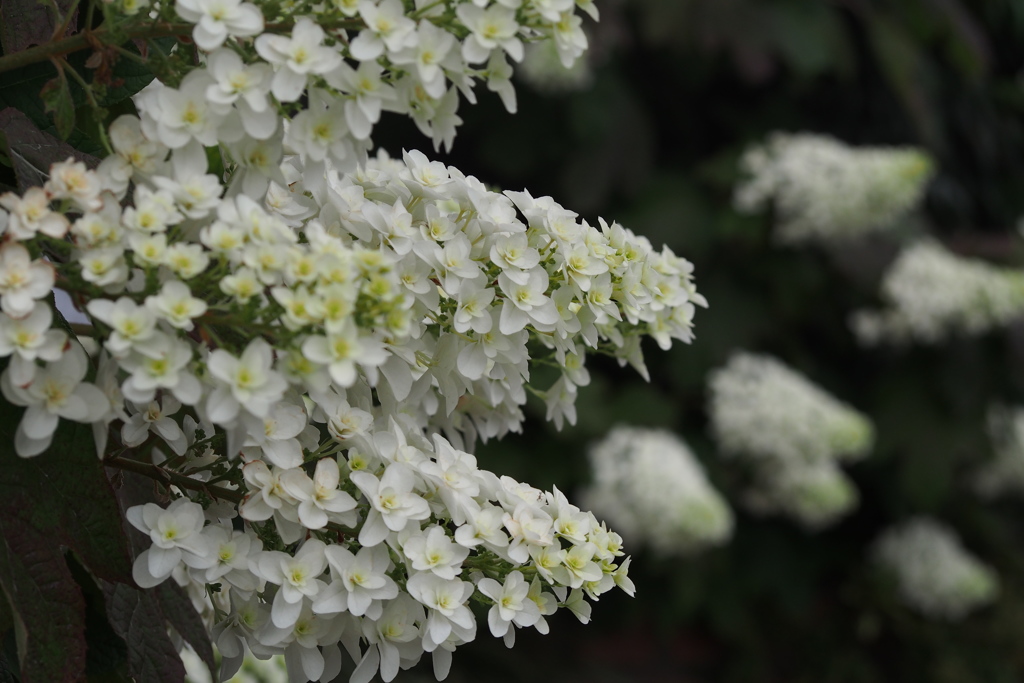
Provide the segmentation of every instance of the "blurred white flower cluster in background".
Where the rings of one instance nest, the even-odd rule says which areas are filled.
[[[747,149],[740,162],[741,170],[748,177],[735,191],[734,204],[739,211],[750,213],[774,206],[776,214],[776,237],[779,242],[789,244],[845,240],[896,227],[920,201],[932,173],[932,162],[926,154],[912,148],[851,147],[830,136],[807,133],[792,134],[779,132],[771,135],[765,143]]]
[[[801,375],[770,356],[739,352],[734,354],[725,366],[711,373],[708,384],[711,429],[721,451],[736,461],[745,461],[753,472],[754,481],[748,493],[747,502],[753,510],[765,513],[778,512],[794,518],[811,530],[827,526],[857,506],[857,490],[839,467],[839,463],[866,457],[873,443],[873,426],[866,416],[828,394]]]
[[[710,484],[701,465],[689,448],[681,439],[668,431],[619,426],[615,428],[603,439],[588,450],[594,482],[580,495],[584,504],[613,525],[630,545],[650,547],[655,553],[666,556],[687,555],[727,541],[733,532],[733,515],[725,500]]]
[[[909,607],[928,617],[949,620],[961,619],[970,612],[994,600],[999,592],[998,578],[993,571],[964,548],[956,534],[944,525],[930,518],[915,518],[888,530],[875,542],[874,555],[881,569],[894,578],[900,595]]]
[[[905,248],[886,273],[881,284],[881,296],[885,304],[883,310],[863,310],[854,312],[850,319],[852,329],[861,343],[867,345],[911,342],[938,343],[956,334],[980,334],[1024,316],[1024,270],[997,266],[981,260],[957,256],[933,239],[922,239]]]

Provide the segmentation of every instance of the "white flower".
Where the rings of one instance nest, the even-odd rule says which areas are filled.
[[[239,358],[222,349],[213,350],[207,360],[207,368],[218,384],[208,396],[207,412],[211,420],[219,425],[233,422],[241,408],[257,417],[265,417],[275,403],[281,399],[288,385],[282,376],[271,368],[273,357],[272,347],[264,340],[257,338],[248,344]]]
[[[428,618],[424,626],[423,641],[426,650],[431,651],[446,641],[453,630],[453,626],[465,629],[475,634],[476,623],[472,613],[465,604],[474,591],[473,583],[456,579],[446,580],[432,573],[416,573],[407,580],[407,588],[410,595],[427,608]]]
[[[122,391],[127,399],[139,404],[146,404],[153,400],[157,389],[169,389],[178,400],[187,405],[195,405],[202,395],[202,391],[199,381],[186,367],[192,360],[192,349],[187,343],[158,332],[144,345],[133,346],[132,352],[126,357],[119,360],[121,366],[131,374],[122,385]]]
[[[197,69],[186,75],[177,89],[166,86],[153,85],[136,96],[135,101],[142,116],[141,128],[146,137],[172,149],[183,147],[193,139],[205,146],[217,145],[219,136],[229,137],[218,130],[224,116],[212,108],[205,94],[212,81],[205,69]]]
[[[0,390],[9,402],[26,408],[14,437],[14,447],[17,454],[22,457],[36,456],[49,448],[60,418],[83,423],[98,421],[105,415],[109,404],[102,392],[93,384],[82,382],[88,369],[88,360],[80,345],[72,344],[59,359],[49,363],[42,370],[36,370],[30,384],[24,387],[12,385],[10,369],[4,371],[0,379]]]
[[[323,529],[331,521],[348,526],[356,526],[358,518],[353,511],[357,505],[355,499],[345,491],[339,489],[340,475],[337,461],[331,458],[323,458],[318,461],[312,480],[300,469],[286,470],[281,476],[281,487],[299,502],[298,511],[299,521],[308,529]]]
[[[76,161],[71,157],[65,161],[54,164],[50,170],[50,176],[45,186],[52,199],[71,199],[83,210],[99,210],[104,203],[100,197],[102,186],[101,179],[95,172],[88,170],[84,162]],[[39,231],[54,237],[63,237],[67,230],[68,224],[67,220],[59,214],[52,214],[46,222],[53,222],[52,227],[48,225],[39,225]]]
[[[162,397],[162,402],[152,401],[142,409],[132,404],[135,409],[132,415],[122,426],[121,433],[122,442],[127,446],[132,447],[140,445],[149,437],[150,431],[158,434],[177,456],[184,454],[187,447],[187,440],[185,434],[175,420],[170,417],[180,409],[181,405],[173,396],[167,395]]]
[[[331,545],[325,551],[332,578],[330,585],[318,596],[313,606],[314,612],[322,615],[346,611],[355,616],[366,616],[371,619],[377,619],[382,615],[384,602],[399,596],[399,588],[392,578],[387,575],[391,565],[387,547],[383,545],[362,548],[355,554],[340,545]]]
[[[193,564],[203,562],[208,552],[208,546],[204,543],[201,535],[204,519],[202,507],[186,498],[179,498],[164,509],[153,503],[128,508],[125,513],[126,518],[135,528],[149,535],[153,545],[138,556],[133,565],[133,578],[141,588],[150,588],[166,580],[180,563]]]
[[[36,368],[36,360],[55,361],[61,357],[67,338],[66,332],[50,328],[53,316],[50,307],[42,303],[37,303],[29,315],[19,319],[0,314],[0,357],[11,356],[9,367],[12,384],[16,386],[26,386],[32,381]]]
[[[10,212],[6,219],[6,233],[19,240],[31,239],[37,232],[58,239],[63,238],[69,227],[69,222],[64,215],[50,209],[51,195],[41,187],[31,187],[20,197],[10,192],[0,195],[0,204]]]
[[[884,570],[895,576],[900,594],[907,605],[926,616],[947,621],[959,620],[972,611],[994,600],[998,592],[998,578],[993,571],[965,549],[953,531],[933,520],[926,518],[914,518],[885,532],[876,542],[874,552],[877,561]]]
[[[175,11],[185,20],[196,24],[192,35],[197,46],[202,50],[211,51],[220,47],[229,36],[246,37],[258,35],[263,31],[264,23],[261,12],[255,5],[239,0],[176,0]]]
[[[194,326],[192,320],[206,313],[208,307],[205,301],[193,296],[189,287],[180,281],[176,280],[168,280],[163,285],[159,294],[147,297],[145,304],[147,308],[160,318],[176,328],[186,330],[192,330]]]
[[[309,74],[325,74],[334,69],[340,62],[341,58],[337,51],[321,44],[325,36],[323,29],[308,17],[301,17],[296,21],[291,38],[264,33],[256,39],[255,46],[257,51],[263,59],[275,66],[276,70],[271,86],[271,92],[281,102],[291,102],[297,100],[304,90]]]
[[[721,448],[728,453],[756,458],[768,458],[811,462],[838,458],[853,459],[865,456],[873,443],[873,428],[867,417],[834,398],[773,357],[742,352],[734,354],[726,366],[713,372],[709,380],[709,409],[713,432]]]
[[[393,463],[388,466],[380,479],[367,472],[352,472],[349,477],[365,495],[371,506],[359,535],[359,543],[364,546],[374,546],[382,542],[390,532],[399,532],[406,528],[410,522],[426,519],[430,514],[428,503],[413,491],[416,482],[413,473],[402,463]]]
[[[535,625],[542,616],[537,604],[528,598],[530,588],[520,571],[512,571],[506,578],[503,585],[490,578],[484,578],[477,585],[477,589],[483,594],[492,599],[495,603],[488,612],[488,624],[493,637],[506,637],[506,645],[511,647],[514,640],[514,629],[509,628],[514,624],[521,628]]]
[[[28,250],[17,242],[10,241],[0,246],[0,310],[14,318],[21,318],[29,315],[36,307],[35,301],[50,295],[56,280],[54,267],[41,259],[32,260]]]
[[[469,549],[455,544],[441,526],[434,525],[423,531],[415,532],[403,541],[402,548],[403,553],[411,562],[411,567],[418,571],[428,571],[444,579],[454,579],[462,570],[462,563],[469,554]]]
[[[523,44],[516,36],[519,28],[514,11],[499,4],[492,5],[486,9],[470,4],[460,4],[456,9],[456,13],[461,22],[471,31],[471,35],[463,44],[463,56],[470,64],[486,61],[492,51],[500,47],[515,61],[521,61],[523,57]]]
[[[89,314],[112,328],[112,332],[103,345],[115,356],[123,356],[136,344],[146,342],[151,339],[156,328],[156,317],[148,307],[138,305],[128,297],[119,297],[116,302],[108,299],[93,299],[85,305]]]
[[[318,539],[312,538],[304,543],[294,556],[278,551],[265,551],[259,554],[255,561],[258,568],[258,573],[264,580],[280,586],[272,604],[271,619],[274,625],[279,628],[291,628],[299,618],[304,602],[304,598],[314,599],[326,585],[318,578],[324,571],[327,565],[325,554],[326,545]]]
[[[367,27],[349,44],[349,51],[352,57],[362,62],[375,60],[384,53],[385,47],[389,52],[394,53],[411,44],[415,39],[415,22],[405,16],[404,9],[400,0],[382,0],[378,5],[371,0],[359,0],[359,12]]]

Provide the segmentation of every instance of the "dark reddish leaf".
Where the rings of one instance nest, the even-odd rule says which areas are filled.
[[[80,590],[71,575],[55,537],[0,514],[0,585],[12,609],[17,637],[22,683],[74,683],[79,680],[85,668],[86,654],[84,603]]]
[[[129,670],[136,683],[182,683],[185,676],[184,666],[167,632],[165,617],[156,598],[156,590],[143,591],[132,586],[102,582],[110,624],[128,646]]]
[[[95,168],[99,162],[97,158],[80,152],[61,140],[39,130],[29,117],[16,109],[9,107],[0,111],[0,132],[6,140],[5,148],[14,167],[20,191],[24,191],[30,187],[43,185],[48,176],[50,166],[54,163],[72,157],[84,162],[91,168]]]
[[[183,639],[187,642],[206,664],[212,675],[217,671],[212,644],[205,625],[193,606],[191,600],[182,588],[170,581],[166,581],[154,590],[163,615]]]
[[[0,43],[5,54],[16,52],[35,44],[40,44],[50,41],[58,25],[52,1],[42,3],[37,0],[4,0],[0,5]],[[73,4],[73,0],[55,0],[59,10],[62,22]],[[77,11],[69,24],[67,34],[75,33],[77,22]]]

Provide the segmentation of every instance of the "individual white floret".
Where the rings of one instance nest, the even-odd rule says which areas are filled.
[[[132,374],[123,382],[121,389],[126,398],[139,404],[146,404],[153,400],[156,390],[163,389],[171,391],[177,399],[186,405],[195,405],[202,397],[202,388],[199,381],[187,366],[191,363],[193,356],[192,348],[188,343],[160,332],[156,332],[144,345],[134,346],[129,354],[119,361],[123,369]]]
[[[211,376],[217,381],[217,386],[208,394],[207,413],[211,421],[217,424],[228,424],[235,420],[240,410],[244,410],[254,416],[261,418],[268,414],[272,406],[282,398],[287,387],[287,383],[280,374],[271,369],[273,362],[273,349],[264,339],[257,338],[250,342],[238,358],[223,349],[217,349],[211,352],[207,360],[207,367]]]
[[[179,424],[171,417],[181,408],[181,404],[171,395],[165,394],[160,402],[155,400],[141,407],[129,402],[130,418],[122,424],[121,433],[122,442],[125,446],[134,447],[143,444],[152,432],[158,435],[171,449],[177,455],[185,454],[187,446],[187,439]]]
[[[301,17],[296,21],[291,37],[275,35],[266,33],[256,38],[255,47],[261,57],[274,66],[276,71],[271,84],[271,93],[281,102],[292,102],[298,99],[304,91],[308,76],[328,73],[340,63],[341,57],[335,49],[322,45],[325,35],[324,30],[309,17]]]
[[[495,603],[488,612],[488,625],[493,636],[505,638],[506,645],[511,648],[514,643],[514,632],[513,625],[523,628],[535,625],[542,616],[537,604],[528,597],[530,586],[519,571],[509,572],[503,585],[491,578],[484,578],[477,585],[477,589],[483,594],[492,599]]]
[[[162,320],[175,328],[188,331],[193,329],[194,325],[192,321],[206,313],[208,307],[205,301],[194,296],[189,287],[179,280],[167,280],[163,285],[159,293],[146,298],[145,306]]]
[[[429,572],[415,573],[407,582],[407,589],[411,596],[427,608],[428,617],[424,625],[422,640],[425,650],[432,651],[447,640],[452,633],[454,628],[466,630],[475,635],[476,623],[473,615],[466,603],[474,591],[473,583],[456,579],[447,580]]]
[[[21,196],[8,192],[0,196],[0,203],[9,213],[6,217],[6,233],[18,240],[29,240],[39,233],[59,239],[64,237],[70,225],[64,214],[50,210],[51,195],[44,188],[31,187]]]
[[[418,571],[430,572],[444,579],[453,579],[462,572],[462,563],[468,557],[469,549],[455,544],[440,525],[433,525],[422,531],[414,532],[402,541],[402,550],[412,568]]]
[[[292,627],[298,619],[305,603],[304,598],[315,599],[319,593],[327,585],[319,578],[328,565],[324,552],[327,546],[321,541],[312,537],[304,543],[294,556],[278,551],[263,551],[255,558],[256,570],[261,578],[280,587],[273,599],[271,621],[276,628],[286,629]]]
[[[16,386],[26,386],[33,380],[36,370],[36,360],[55,361],[61,357],[67,340],[67,334],[61,330],[51,329],[53,315],[49,306],[38,301],[29,315],[22,318],[14,318],[0,313],[0,357],[10,357],[8,368],[12,384]]]
[[[394,53],[405,47],[413,45],[415,40],[415,22],[406,16],[401,0],[382,0],[379,4],[370,0],[360,0],[358,6],[360,15],[367,25],[350,43],[349,50],[351,56],[361,62],[375,60],[387,51]]]
[[[387,546],[362,547],[356,554],[339,545],[331,545],[325,551],[332,578],[331,583],[317,598],[313,606],[314,612],[320,614],[347,612],[355,616],[365,616],[369,619],[377,619],[382,616],[385,603],[399,596],[399,587],[387,573],[392,567]]]
[[[379,544],[392,532],[400,532],[412,522],[425,519],[430,515],[429,507],[426,501],[413,490],[416,484],[415,475],[403,463],[393,463],[388,466],[380,479],[367,472],[351,472],[350,478],[368,499],[371,507],[359,535],[360,545],[373,546]]]
[[[153,503],[128,508],[125,513],[126,519],[136,528],[149,536],[153,544],[137,557],[133,565],[133,579],[141,588],[150,588],[166,580],[179,563],[194,564],[203,562],[211,549],[203,542],[201,531],[205,522],[202,507],[187,498],[178,498],[165,509]]]
[[[103,201],[100,196],[103,187],[100,176],[87,168],[84,162],[77,161],[72,157],[65,161],[53,164],[50,170],[50,175],[44,187],[52,199],[70,199],[83,211],[96,211],[102,207]],[[56,237],[63,237],[67,230],[68,222],[61,214],[54,214],[52,220],[63,224],[50,226],[40,225],[39,232]]]
[[[914,518],[885,532],[875,543],[874,555],[881,568],[895,578],[900,595],[907,605],[927,617],[949,621],[961,620],[969,613],[993,601],[999,592],[997,574],[963,547],[957,535],[945,525],[928,518]]]
[[[88,359],[80,344],[72,343],[58,359],[35,371],[31,383],[26,386],[17,386],[12,383],[12,370],[6,369],[0,377],[0,388],[5,399],[14,405],[26,407],[14,436],[14,450],[20,457],[29,457],[38,455],[49,448],[61,418],[82,423],[89,423],[101,420],[106,413],[108,403],[102,392],[94,385],[83,381],[88,369]]]
[[[358,516],[354,511],[357,505],[356,500],[348,493],[339,489],[340,475],[337,461],[332,458],[322,458],[317,463],[312,480],[300,469],[294,469],[284,472],[281,477],[281,487],[300,503],[297,512],[300,523],[308,529],[321,529],[331,522],[353,527],[358,524]]]
[[[256,5],[238,0],[175,0],[175,11],[185,20],[196,25],[192,33],[193,39],[199,48],[206,51],[217,50],[229,36],[240,37],[249,37],[258,35],[263,31],[264,23],[262,14]]]
[[[13,318],[22,318],[30,315],[35,308],[36,301],[50,295],[56,280],[55,268],[43,259],[33,260],[25,246],[13,241],[8,241],[0,247],[0,310]]]

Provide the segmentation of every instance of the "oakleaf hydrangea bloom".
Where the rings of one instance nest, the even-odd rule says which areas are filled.
[[[894,577],[900,595],[907,606],[930,618],[952,621],[961,619],[970,612],[996,599],[998,592],[998,577],[991,569],[965,549],[953,531],[937,521],[927,518],[915,518],[888,530],[875,542],[874,554],[878,565],[887,573]]]
[[[741,352],[734,355],[725,366],[713,372],[709,380],[709,413],[712,432],[725,456],[747,461],[754,472],[756,484],[748,494],[748,502],[755,511],[784,513],[795,518],[811,529],[822,528],[854,507],[857,501],[856,490],[838,467],[837,462],[864,458],[873,444],[873,426],[867,417],[833,397],[781,362],[769,356]]]
[[[575,420],[575,395],[590,379],[585,361],[596,352],[646,374],[640,340],[649,336],[663,349],[692,340],[695,308],[707,304],[694,285],[692,263],[613,222],[584,220],[549,197],[489,190],[481,181],[414,150],[368,157],[372,128],[384,110],[409,115],[436,144],[451,145],[460,93],[470,100],[478,78],[513,105],[509,61],[521,60],[525,42],[551,42],[567,65],[587,47],[577,9],[597,18],[591,2],[409,4],[394,0],[335,3],[296,16],[299,5],[228,0],[182,0],[153,8],[191,23],[199,62],[173,86],[155,81],[134,98],[139,116],[123,115],[108,128],[112,154],[93,171],[72,160],[54,166],[44,186],[0,196],[0,358],[9,358],[0,380],[4,400],[27,409],[14,431],[14,451],[23,458],[44,454],[62,420],[92,425],[98,456],[109,466],[153,473],[168,503],[130,507],[125,517],[151,540],[132,565],[135,582],[146,589],[170,580],[183,587],[212,633],[227,677],[237,672],[247,656],[284,658],[289,681],[332,681],[350,658],[353,683],[390,679],[429,655],[437,678],[446,677],[455,648],[486,632],[512,646],[517,628],[550,629],[546,617],[563,608],[589,622],[592,603],[613,587],[634,594],[620,537],[557,490],[547,492],[479,468],[471,452],[478,442],[520,430],[527,393],[541,394],[556,425]],[[82,345],[62,331],[49,301],[57,279],[81,314],[78,330],[98,359],[94,374]],[[537,362],[561,368],[549,386],[530,385]],[[487,627],[479,630],[471,601],[487,607]]]
[[[974,488],[979,494],[987,498],[1024,493],[1024,408],[995,405],[988,412],[988,432],[994,457],[984,463],[974,475]]]
[[[631,543],[648,545],[661,555],[683,555],[724,542],[731,536],[733,525],[732,512],[725,501],[709,482],[699,462],[684,442],[671,433],[663,430],[616,427],[602,440],[588,449],[594,481],[581,498],[587,506],[606,518]]]
[[[735,205],[738,210],[750,213],[774,206],[777,219],[776,237],[780,242],[790,244],[848,239],[893,227],[919,203],[932,172],[932,161],[922,151],[911,148],[850,147],[828,136],[805,133],[797,134],[775,133],[762,145],[751,147],[742,158],[740,164],[746,179],[736,190]]]
[[[1024,271],[994,265],[984,261],[956,256],[934,240],[921,240],[904,249],[885,275],[881,285],[881,297],[885,305],[883,309],[857,311],[851,316],[850,323],[858,339],[865,345],[911,342],[937,343],[955,334],[979,334],[1004,325],[1024,315]]]

